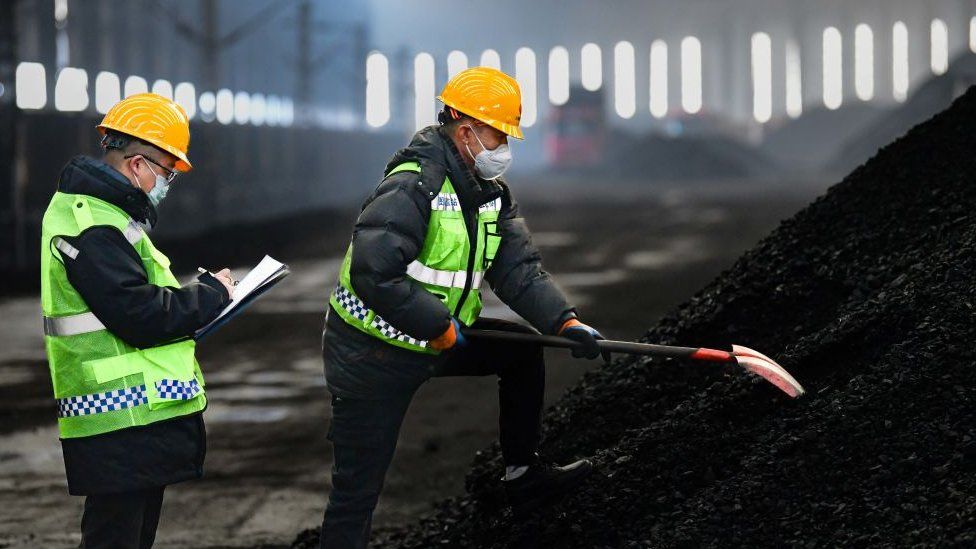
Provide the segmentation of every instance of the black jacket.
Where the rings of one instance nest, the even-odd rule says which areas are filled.
[[[397,152],[389,162],[385,173],[404,162],[415,161],[421,165],[421,173],[401,172],[385,178],[366,201],[356,222],[352,237],[353,251],[350,274],[353,289],[365,304],[391,324],[414,338],[428,340],[438,337],[447,329],[453,314],[439,299],[405,276],[407,265],[416,259],[423,246],[431,213],[431,201],[440,191],[445,175],[449,176],[460,201],[470,241],[475,241],[477,233],[478,206],[500,196],[502,205],[498,221],[501,243],[494,259],[485,274],[485,279],[499,298],[543,333],[554,333],[566,319],[575,316],[575,310],[542,267],[540,255],[507,185],[501,180],[489,181],[478,178],[468,169],[453,143],[436,125],[417,132],[407,147]]]
[[[226,289],[209,275],[180,289],[166,288],[150,284],[138,253],[116,228],[97,226],[66,240],[80,251],[74,259],[62,254],[68,279],[106,328],[125,342],[138,348],[149,347],[188,335],[216,316],[229,301]],[[70,494],[77,495],[129,491],[169,484],[201,476],[206,443],[202,414],[188,416],[90,437],[61,439]],[[114,204],[148,228],[156,224],[156,212],[144,194],[113,168],[100,161],[85,157],[76,157],[63,169],[57,188],[63,193],[88,195]]]

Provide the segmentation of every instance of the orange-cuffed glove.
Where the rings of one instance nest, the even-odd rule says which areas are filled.
[[[602,351],[597,341],[605,338],[595,329],[581,322],[575,318],[570,318],[561,325],[558,335],[571,339],[581,344],[572,350],[572,356],[577,358],[584,357],[590,359],[596,358],[602,354],[604,361],[609,363],[611,358],[609,351]]]
[[[460,348],[466,345],[467,341],[462,332],[460,322],[456,319],[452,317],[450,326],[439,336],[429,342],[429,346],[434,349],[441,351],[453,348]]]

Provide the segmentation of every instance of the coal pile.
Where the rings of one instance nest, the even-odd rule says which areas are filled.
[[[739,342],[774,357],[803,383],[809,394],[793,401],[762,381],[729,368],[689,362],[622,358],[590,374],[547,413],[543,451],[548,459],[564,462],[579,456],[593,456],[600,472],[534,520],[515,520],[505,508],[498,478],[502,467],[496,446],[478,454],[468,479],[466,496],[442,502],[430,517],[403,529],[376,533],[380,547],[696,547],[975,546],[976,542],[976,289],[976,131],[976,90],[970,89],[947,110],[908,132],[773,232],[703,290],[662,319],[641,338],[649,342],[720,347]],[[317,533],[305,531],[295,546],[312,547]]]

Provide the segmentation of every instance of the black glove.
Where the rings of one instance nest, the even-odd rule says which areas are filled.
[[[557,335],[569,338],[581,344],[572,349],[572,356],[576,358],[584,357],[588,359],[593,359],[602,354],[604,361],[610,363],[611,356],[609,351],[602,351],[596,341],[605,339],[597,330],[573,318],[565,322]]]

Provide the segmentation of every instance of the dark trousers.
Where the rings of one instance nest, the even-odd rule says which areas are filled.
[[[333,417],[329,435],[334,447],[334,463],[332,471],[332,488],[322,527],[321,548],[366,548],[369,539],[372,515],[382,489],[385,475],[395,451],[400,425],[416,390],[428,377],[497,375],[499,379],[500,440],[506,464],[528,464],[534,460],[540,437],[545,376],[543,352],[541,346],[472,340],[462,349],[446,352],[437,357],[400,350],[381,342],[370,342],[370,351],[349,354],[343,359],[330,337],[358,337],[337,327],[334,334],[326,333],[324,349],[327,376],[342,378],[344,369],[356,369],[357,386],[367,385],[366,377],[375,376],[375,391],[366,398],[361,395],[350,397],[335,389],[331,380]],[[478,319],[473,328],[530,332],[529,328],[504,320]]]
[[[163,498],[164,486],[140,491],[87,496],[82,519],[82,536],[81,549],[147,549],[152,547],[155,537]]]

